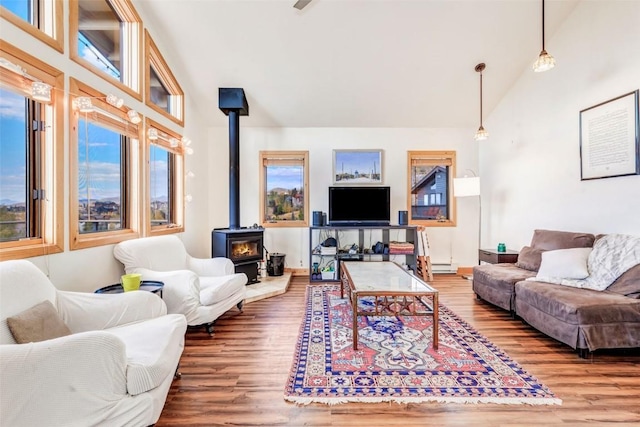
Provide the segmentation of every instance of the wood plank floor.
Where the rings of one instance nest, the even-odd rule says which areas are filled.
[[[437,275],[433,283],[440,292],[440,302],[450,308],[550,388],[564,403],[560,406],[477,404],[445,404],[433,403],[411,404],[382,403],[374,404],[355,403],[335,405],[313,404],[301,406],[283,400],[283,394],[304,309],[304,297],[308,279],[295,277],[287,293],[246,305],[242,315],[235,308],[217,320],[214,338],[199,330],[187,332],[186,345],[181,361],[182,378],[174,381],[162,414],[157,426],[467,426],[513,427],[518,426],[640,426],[640,350],[596,352],[588,359],[580,359],[572,349],[543,335],[519,320],[510,319],[506,312],[476,299],[468,281],[453,275]]]

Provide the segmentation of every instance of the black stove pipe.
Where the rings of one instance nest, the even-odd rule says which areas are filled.
[[[240,228],[240,189],[239,150],[239,116],[237,111],[233,110],[228,113],[229,121],[229,228],[233,230]]]
[[[219,107],[229,118],[229,228],[232,230],[240,229],[240,172],[239,117],[243,115],[248,116],[249,109],[243,88],[219,88]]]

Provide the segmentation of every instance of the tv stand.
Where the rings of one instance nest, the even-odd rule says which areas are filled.
[[[393,261],[401,265],[405,265],[415,273],[418,256],[417,233],[417,227],[408,225],[404,226],[390,225],[349,225],[314,226],[309,228],[309,240],[310,244],[309,259],[309,276],[310,282],[338,282],[340,277],[340,260],[359,261]],[[411,253],[398,253],[390,250],[389,245],[391,241],[410,243],[414,245]],[[330,238],[336,239],[337,247],[335,254],[329,249],[322,249],[321,243]],[[333,273],[320,271],[331,263],[334,267]],[[314,263],[317,263],[318,272],[315,271]],[[378,242],[381,244],[375,247]]]

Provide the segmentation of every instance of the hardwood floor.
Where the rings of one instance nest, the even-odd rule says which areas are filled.
[[[283,394],[304,309],[305,290],[309,280],[295,276],[287,293],[245,305],[242,315],[235,308],[216,321],[215,334],[212,339],[202,330],[188,331],[180,370],[183,376],[173,383],[158,426],[395,426],[473,426],[510,427],[535,425],[573,427],[588,425],[609,426],[631,425],[640,426],[640,350],[596,352],[587,359],[580,359],[574,350],[540,333],[518,320],[511,319],[505,311],[475,299],[469,281],[453,275],[437,275],[432,283],[440,292],[440,302],[451,309],[522,365],[526,370],[548,386],[564,403],[560,406],[504,405],[492,404],[441,404],[435,403],[407,404],[385,403],[373,404],[355,403],[334,405],[314,404],[300,406],[284,401]]]

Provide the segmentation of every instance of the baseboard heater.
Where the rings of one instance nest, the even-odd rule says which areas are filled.
[[[458,266],[456,264],[446,263],[432,263],[432,268],[433,274],[453,274],[457,273]]]

